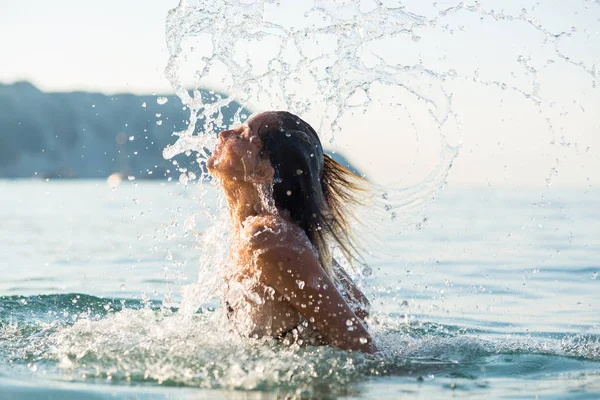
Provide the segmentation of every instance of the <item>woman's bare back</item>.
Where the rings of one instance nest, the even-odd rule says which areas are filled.
[[[355,344],[362,339],[361,333],[366,333],[361,321],[348,305],[318,261],[318,254],[301,228],[279,216],[264,215],[247,218],[244,222],[242,232],[232,245],[232,268],[227,280],[226,300],[230,316],[239,332],[251,336],[263,336],[280,337],[294,331],[294,337],[308,343],[319,344],[334,343],[338,345],[349,337]],[[343,324],[331,323],[332,317],[343,317]]]

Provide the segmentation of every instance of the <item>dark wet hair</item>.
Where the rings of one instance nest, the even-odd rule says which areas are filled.
[[[356,192],[361,190],[360,183],[361,179],[324,153],[319,137],[313,128],[299,117],[284,111],[268,112],[269,118],[263,119],[270,122],[262,123],[256,128],[263,145],[262,154],[267,157],[275,171],[273,187],[273,195],[276,207],[287,211],[293,221],[301,227],[318,251],[322,266],[333,277],[333,262],[326,239],[334,240],[349,261],[358,260],[358,253],[350,238],[348,220],[350,216],[349,207],[358,202]]]

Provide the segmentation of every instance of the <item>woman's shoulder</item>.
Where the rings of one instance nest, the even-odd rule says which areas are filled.
[[[291,246],[299,248],[313,247],[305,233],[300,227],[288,220],[280,216],[274,215],[262,215],[247,218],[243,224],[242,238],[244,239],[251,250],[256,250],[277,247]]]

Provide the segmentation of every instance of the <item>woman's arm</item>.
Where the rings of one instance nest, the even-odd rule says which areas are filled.
[[[268,229],[262,229],[251,236],[249,249],[254,255],[254,261],[258,271],[259,278],[263,283],[272,287],[296,308],[298,312],[314,325],[325,340],[332,345],[345,350],[355,350],[373,354],[375,350],[371,337],[361,321],[348,305],[320,264],[312,251],[305,245],[298,243],[297,237]]]

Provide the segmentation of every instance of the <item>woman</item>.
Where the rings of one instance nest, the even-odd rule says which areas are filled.
[[[226,283],[225,298],[229,318],[240,333],[256,337],[269,336],[300,344],[331,345],[343,349],[373,353],[375,348],[364,322],[369,304],[365,297],[331,255],[327,241],[332,240],[350,260],[356,260],[356,253],[348,237],[348,229],[344,206],[355,202],[354,192],[360,190],[352,173],[325,155],[316,133],[306,122],[287,112],[266,112],[251,117],[244,125],[220,133],[218,146],[206,164],[210,174],[219,181],[224,190],[233,227],[231,250],[225,276]]]

